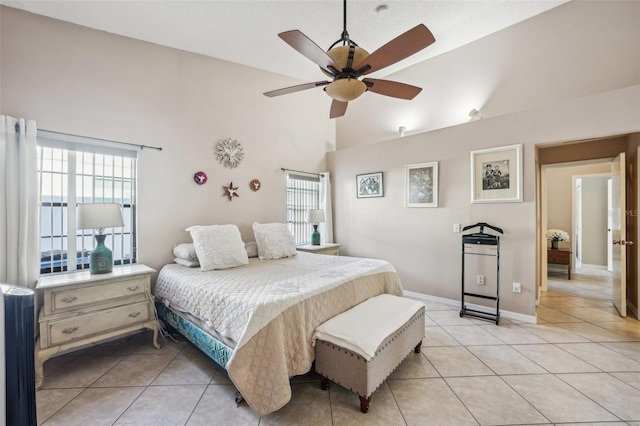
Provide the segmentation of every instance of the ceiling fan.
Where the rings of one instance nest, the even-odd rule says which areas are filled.
[[[299,30],[293,30],[280,33],[279,37],[300,53],[318,65],[323,73],[330,77],[332,81],[323,80],[265,92],[264,95],[270,97],[278,96],[318,87],[324,87],[325,92],[333,99],[330,111],[330,119],[344,116],[349,102],[357,98],[365,92],[369,91],[383,95],[408,100],[413,99],[422,89],[418,87],[394,81],[360,77],[382,69],[414,54],[435,42],[435,38],[425,25],[420,24],[392,40],[370,54],[350,39],[347,30],[347,4],[343,0],[343,19],[344,25],[341,38],[331,45],[327,53]]]

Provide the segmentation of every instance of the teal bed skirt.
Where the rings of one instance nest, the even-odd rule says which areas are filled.
[[[233,352],[233,350],[223,343],[213,337],[209,334],[190,322],[178,313],[169,308],[162,303],[156,301],[155,306],[159,318],[167,324],[176,330],[213,360],[226,370],[226,366]]]

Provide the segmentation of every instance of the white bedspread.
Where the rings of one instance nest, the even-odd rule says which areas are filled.
[[[228,340],[235,343],[235,352],[226,366],[230,377],[251,407],[261,416],[282,407],[290,398],[289,377],[307,372],[313,360],[312,336],[316,327],[330,318],[376,295],[385,293],[403,295],[400,281],[391,263],[382,260],[300,253],[292,258],[273,260],[260,260],[252,258],[249,265],[226,270],[206,272],[173,264],[162,268],[153,293],[169,305],[198,317]]]

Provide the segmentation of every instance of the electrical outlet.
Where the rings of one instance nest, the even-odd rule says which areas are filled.
[[[453,231],[454,233],[458,233],[461,232],[461,225],[459,224],[454,224],[453,227]]]
[[[482,275],[477,275],[477,284],[480,285],[484,285],[485,283],[485,277]]]
[[[517,293],[521,293],[521,283],[517,282],[513,282],[513,292]]]

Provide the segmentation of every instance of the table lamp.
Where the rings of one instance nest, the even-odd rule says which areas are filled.
[[[92,204],[79,204],[77,210],[77,221],[78,229],[97,229],[99,233],[95,234],[96,246],[90,253],[90,274],[98,274],[111,272],[113,268],[113,260],[112,251],[104,245],[106,235],[104,232],[105,228],[112,228],[124,226],[123,216],[120,204],[112,203],[96,203]]]
[[[307,222],[312,224],[314,229],[312,233],[312,240],[311,245],[320,245],[320,241],[321,237],[318,228],[318,224],[325,222],[325,213],[323,209],[310,209],[308,211]]]

